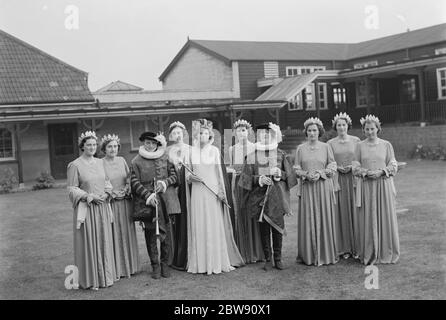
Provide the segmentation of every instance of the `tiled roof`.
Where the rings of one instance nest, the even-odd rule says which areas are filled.
[[[0,29],[0,105],[13,104],[42,103],[73,102],[95,101],[89,90],[87,80],[87,73],[75,68],[5,32]]]
[[[162,73],[159,78],[162,81],[170,70],[176,63],[189,46],[194,46],[203,50],[227,62],[232,61],[255,60],[265,61],[272,60],[272,61],[325,60],[331,61],[336,60],[346,60],[378,54],[435,43],[446,41],[446,23],[411,31],[358,43],[315,43],[293,42],[272,42],[238,41],[200,40],[189,40]]]
[[[141,91],[144,89],[143,88],[130,84],[118,80],[118,81],[113,82],[97,90],[95,93],[114,92],[119,92],[126,91],[124,92],[133,91]]]

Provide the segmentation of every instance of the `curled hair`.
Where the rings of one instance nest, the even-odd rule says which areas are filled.
[[[349,131],[352,127],[352,123],[347,120],[349,119],[342,117],[341,117],[337,118],[337,119],[333,121],[332,126],[333,129],[336,130],[336,126],[338,121],[340,120],[344,120],[346,123],[348,127],[348,129]]]
[[[304,132],[306,137],[308,137],[307,131],[308,127],[312,125],[316,125],[318,129],[319,132],[318,137],[320,138],[325,132],[325,131],[324,127],[317,123],[309,123],[306,127],[305,125]]]

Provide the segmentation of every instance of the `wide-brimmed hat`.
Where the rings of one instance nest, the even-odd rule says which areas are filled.
[[[139,138],[139,139],[142,143],[145,140],[152,140],[156,142],[157,142],[158,145],[161,146],[165,144],[165,139],[163,135],[162,134],[158,134],[153,132],[148,131],[143,133],[142,133]]]

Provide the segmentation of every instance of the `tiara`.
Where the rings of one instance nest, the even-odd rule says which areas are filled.
[[[120,140],[118,136],[114,134],[110,135],[110,134],[103,136],[101,140],[101,144],[107,144],[112,141],[116,141],[119,145],[120,144]]]
[[[252,125],[247,121],[243,119],[241,119],[237,120],[233,125],[234,130],[235,129],[241,126],[243,126],[249,129],[252,128]]]
[[[360,122],[363,127],[365,123],[368,122],[372,122],[378,125],[379,127],[381,124],[379,118],[373,115],[366,115],[366,117],[365,118],[361,118],[360,121]]]
[[[332,121],[332,125],[335,126],[338,120],[343,119],[347,122],[348,125],[351,125],[352,123],[352,121],[348,114],[344,113],[341,112],[341,113],[335,115],[334,119]]]
[[[169,131],[176,127],[178,127],[184,130],[186,130],[186,128],[184,124],[178,121],[174,121],[176,122],[171,123],[169,127]]]
[[[82,133],[80,137],[78,139],[78,143],[81,143],[82,140],[89,137],[93,138],[97,140],[97,137],[95,132],[93,131],[87,131],[83,133]]]
[[[319,118],[315,117],[311,117],[305,121],[304,124],[304,128],[307,128],[307,126],[314,124],[318,125],[322,127],[323,127],[323,124]]]
[[[213,129],[213,125],[212,121],[205,119],[198,119],[193,122],[195,126],[204,127],[204,128],[212,130]]]

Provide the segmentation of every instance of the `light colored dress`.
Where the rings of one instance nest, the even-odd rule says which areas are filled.
[[[302,260],[306,265],[316,265],[333,264],[338,262],[337,240],[336,211],[335,207],[336,203],[333,180],[329,176],[335,173],[337,168],[332,151],[328,144],[318,141],[315,146],[311,146],[306,142],[298,146],[295,159],[295,166],[296,171],[299,175],[305,172],[319,172],[321,177],[318,181],[312,182],[300,177],[300,183],[298,187],[298,195],[300,196],[298,218],[298,260]]]
[[[234,266],[239,266],[243,264],[243,260],[235,243],[232,231],[232,227],[228,209],[217,198],[217,197],[200,182],[193,182],[191,186],[191,193],[190,210],[188,210],[188,250],[187,271],[191,273],[198,273],[217,274],[234,270]],[[192,163],[189,165],[195,174],[199,176],[210,188],[217,193],[225,191],[223,175],[221,168],[220,153],[218,149],[210,144],[206,144],[203,148],[196,147],[192,147],[191,152],[191,159]],[[188,178],[190,173],[185,176]]]
[[[106,202],[98,204],[92,203],[87,204],[87,197],[89,194],[104,195],[106,188],[106,180],[102,158],[101,160],[96,158],[90,163],[80,157],[68,164],[67,177],[67,182],[69,193],[69,197],[72,203],[74,210],[73,220],[74,238],[74,262],[78,269],[79,273],[79,286],[85,289],[111,286],[118,278],[116,274],[114,254],[113,253],[113,238],[112,227],[113,217],[109,203]],[[78,223],[81,215],[81,211],[85,213],[83,221]]]
[[[356,244],[359,240],[358,235],[358,219],[357,219],[354,201],[354,195],[353,176],[351,171],[346,173],[338,171],[334,178],[336,193],[337,196],[336,215],[338,230],[336,234],[338,235],[337,244],[338,254],[346,254],[344,253],[356,254]],[[361,140],[357,137],[348,135],[345,140],[335,137],[327,142],[330,146],[332,150],[338,167],[346,167],[351,165],[354,158],[356,145]]]
[[[391,143],[385,140],[377,139],[376,143],[371,144],[365,140],[357,144],[355,155],[355,161],[353,161],[353,174],[357,177],[356,188],[356,195],[355,199],[359,224],[359,244],[357,249],[357,253],[364,264],[385,263],[397,263],[400,253],[398,229],[396,211],[396,192],[392,177],[397,173],[397,164]],[[372,179],[367,176],[367,170],[383,170],[384,174],[377,179]]]
[[[112,194],[111,206],[114,218],[113,231],[114,251],[117,275],[121,277],[128,277],[138,271],[139,261],[138,248],[135,225],[132,216],[133,205],[130,195],[130,170],[124,158],[116,156],[113,161],[103,157],[104,166],[106,175],[112,186]]]
[[[255,151],[255,144],[249,141],[245,145],[238,143],[229,148],[229,153],[230,167],[233,171],[230,176],[235,221],[234,235],[236,243],[243,258],[246,263],[253,263],[264,260],[264,255],[261,242],[260,231],[260,226],[258,220],[254,217],[249,217],[247,210],[242,210],[242,206],[246,203],[248,196],[248,192],[239,186],[240,174],[241,174],[245,157]]]

